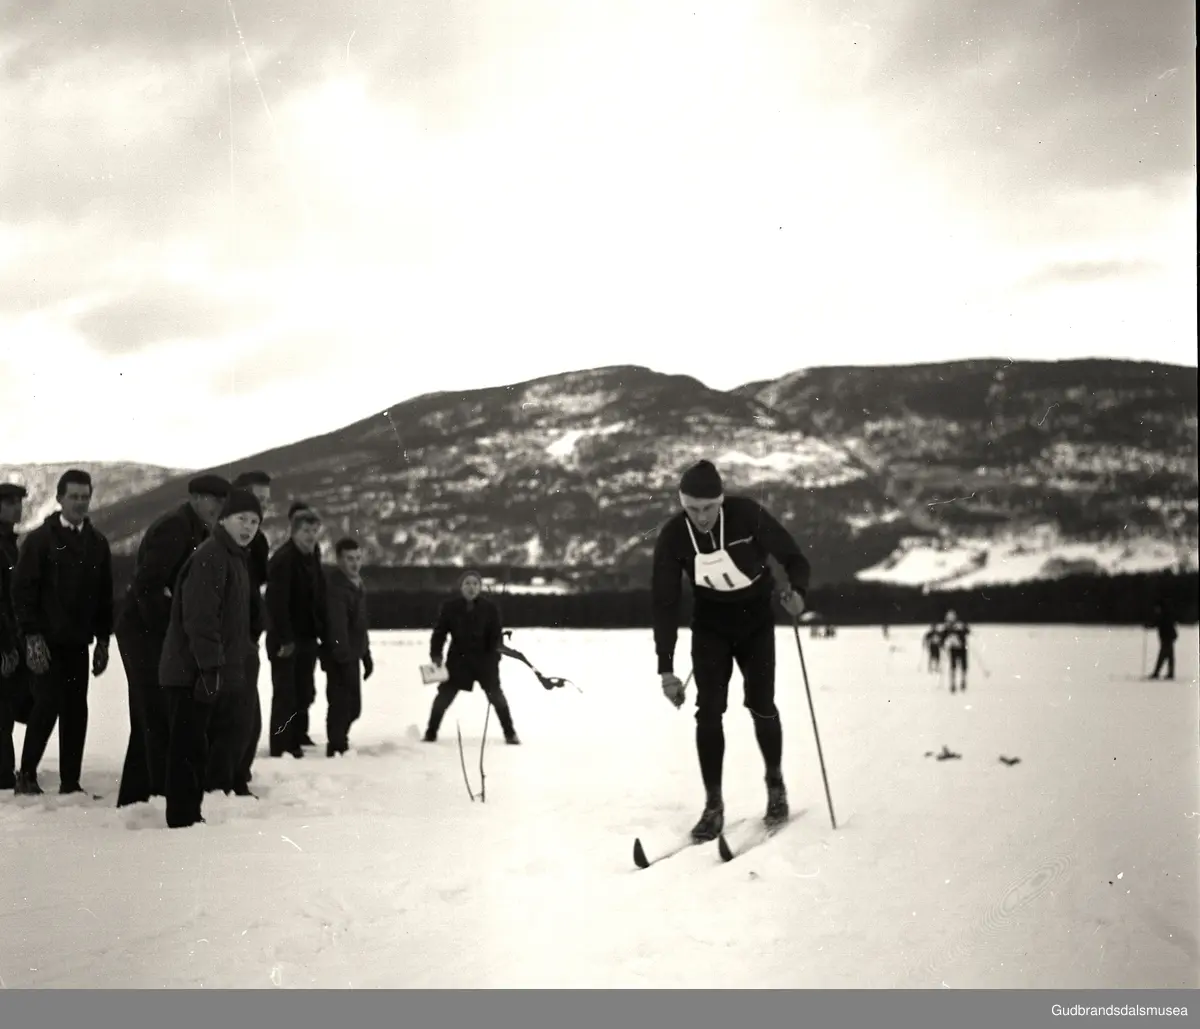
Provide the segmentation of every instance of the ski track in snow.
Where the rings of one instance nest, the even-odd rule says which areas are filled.
[[[713,844],[692,848],[642,872],[631,863],[632,840],[640,835],[651,856],[686,833],[702,806],[693,745],[692,699],[677,712],[659,694],[649,632],[518,630],[513,639],[546,674],[570,676],[584,691],[544,691],[524,665],[503,663],[504,683],[525,745],[508,748],[491,718],[485,757],[487,802],[469,800],[457,752],[455,721],[460,721],[472,790],[479,792],[479,745],[486,703],[478,690],[455,700],[436,746],[418,741],[433,693],[418,678],[428,633],[375,633],[376,666],[347,758],[326,759],[321,745],[303,760],[259,758],[252,787],[260,799],[207,797],[204,826],[169,832],[160,801],[119,810],[113,806],[127,736],[126,692],[119,662],[93,684],[83,786],[105,801],[57,798],[57,735],[41,767],[44,798],[0,798],[0,979],[8,988],[746,987],[1067,988],[1197,987],[1197,967],[1197,631],[1182,627],[1176,683],[1138,681],[1144,643],[1138,629],[975,626],[970,690],[951,697],[942,675],[918,671],[920,627],[842,629],[834,640],[802,638],[838,826],[831,827],[794,640],[786,626],[778,631],[779,703],[785,719],[785,772],[797,821],[776,838],[724,865]],[[765,805],[761,765],[735,671],[727,720],[726,804],[734,841],[751,832]],[[311,732],[322,745],[325,708],[320,686]],[[685,630],[677,664],[690,668]],[[945,745],[962,759],[934,760]],[[267,711],[269,677],[259,681]]]

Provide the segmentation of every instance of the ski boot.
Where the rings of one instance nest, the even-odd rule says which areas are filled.
[[[719,797],[710,797],[707,802],[700,818],[691,831],[691,837],[694,842],[699,843],[714,840],[720,835],[724,827],[724,811],[723,800]]]
[[[789,816],[789,808],[786,788],[782,779],[769,777],[766,779],[767,791],[767,805],[764,817],[764,822],[767,827],[772,828],[779,826],[786,822]]]

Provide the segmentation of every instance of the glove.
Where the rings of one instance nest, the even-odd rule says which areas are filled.
[[[806,608],[804,597],[798,591],[789,589],[780,593],[780,602],[786,612],[794,618],[799,618],[804,612]]]
[[[686,693],[686,688],[682,681],[673,673],[662,673],[661,678],[661,684],[664,695],[677,709],[681,707],[684,701]]]
[[[50,655],[44,639],[41,635],[30,635],[26,641],[26,663],[32,673],[36,675],[44,675],[50,668]]]
[[[97,641],[93,656],[92,669],[93,675],[98,677],[102,675],[108,666],[109,660],[109,645],[108,641]]]
[[[373,658],[369,652],[362,656],[363,672],[363,677],[364,681],[370,678],[373,673],[374,667]]]
[[[196,703],[207,704],[216,703],[220,689],[220,672],[217,668],[201,671],[194,687],[193,695]]]
[[[0,656],[0,677],[8,678],[13,675],[19,666],[20,662],[20,654],[18,650],[14,649]]]

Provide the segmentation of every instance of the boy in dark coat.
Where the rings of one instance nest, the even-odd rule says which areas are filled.
[[[448,600],[442,606],[431,638],[430,657],[435,665],[441,666],[443,648],[449,635],[451,642],[445,665],[449,678],[439,686],[430,713],[425,742],[435,742],[442,719],[459,691],[470,692],[478,682],[497,714],[507,743],[517,745],[520,741],[515,731],[508,702],[500,684],[499,668],[502,627],[499,609],[493,601],[481,594],[483,580],[477,571],[469,570],[460,578],[459,595]]]
[[[250,581],[245,551],[259,529],[262,512],[258,499],[249,491],[232,489],[221,511],[219,521],[212,533],[186,561],[177,580],[158,675],[167,697],[170,729],[166,782],[166,817],[168,828],[183,828],[203,821],[201,811],[208,758],[208,728],[219,697],[246,688],[246,670],[252,643],[250,620]]]
[[[316,552],[316,542],[322,526],[319,515],[312,508],[298,507],[291,516],[290,538],[275,551],[269,562],[266,592],[267,617],[266,648],[271,665],[272,687],[269,752],[275,758],[287,753],[299,759],[304,756],[303,745],[312,743],[308,733],[308,713],[315,696],[315,670],[319,645],[325,638],[324,624],[326,615],[325,580]]]
[[[795,619],[803,613],[811,566],[788,531],[751,497],[725,495],[721,477],[711,462],[701,460],[684,472],[679,487],[680,510],[662,526],[654,548],[652,583],[654,638],[662,691],[677,708],[684,702],[685,686],[674,672],[673,659],[678,633],[682,575],[686,574],[693,586],[691,653],[696,687],[696,746],[707,803],[691,834],[696,841],[715,839],[724,827],[722,776],[725,745],[723,722],[734,664],[742,674],[744,706],[750,711],[764,764],[767,791],[766,824],[778,825],[788,818],[788,801],[781,768],[783,743],[780,717],[775,701],[775,622],[772,604],[774,581],[767,558],[774,557],[782,566],[789,584],[779,597],[783,608]]]
[[[188,482],[188,501],[156,519],[146,531],[138,547],[134,571],[116,627],[117,645],[126,672],[130,731],[117,799],[117,807],[147,801],[151,796],[164,796],[169,729],[166,700],[158,680],[158,668],[170,615],[172,594],[178,574],[189,556],[208,537],[231,486],[217,475],[200,475]]]
[[[247,548],[247,560],[251,591],[251,636],[254,644],[246,669],[246,689],[220,699],[210,727],[210,765],[206,778],[206,789],[219,789],[240,796],[253,797],[249,785],[262,729],[262,709],[258,686],[261,665],[258,646],[265,628],[265,604],[263,592],[266,582],[269,557],[269,542],[261,527]],[[264,471],[256,470],[238,474],[232,487],[251,491],[261,503],[264,521],[271,495],[271,477]],[[236,754],[231,772],[225,758],[227,741]],[[221,740],[223,734],[231,734],[237,739],[228,741]]]
[[[361,682],[370,678],[373,671],[373,660],[369,647],[367,596],[360,574],[362,553],[356,540],[344,537],[335,544],[336,566],[326,570],[327,633],[322,656],[327,682],[327,758],[346,753],[349,749],[348,732],[361,713]]]
[[[25,641],[25,660],[30,672],[33,697],[15,789],[20,794],[41,794],[36,772],[57,722],[59,740],[60,794],[81,793],[80,776],[88,726],[89,648],[95,641],[90,673],[100,677],[108,666],[114,603],[111,552],[107,539],[93,527],[87,515],[92,497],[92,479],[87,472],[72,468],[61,475],[55,492],[61,508],[26,536],[13,576],[13,599],[19,627]]]
[[[12,580],[19,553],[15,528],[23,519],[23,502],[28,494],[24,486],[4,482],[0,487],[0,789],[12,790],[15,786],[16,761],[13,741],[14,723],[28,719],[28,688],[26,672],[22,659],[23,644],[12,599]]]

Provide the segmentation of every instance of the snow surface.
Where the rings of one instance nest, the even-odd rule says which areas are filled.
[[[649,632],[516,630],[511,641],[548,675],[571,676],[582,690],[543,691],[526,667],[505,659],[503,678],[525,745],[505,747],[492,717],[485,750],[486,803],[469,800],[454,735],[461,719],[468,774],[477,793],[485,701],[478,691],[455,701],[436,746],[417,741],[433,693],[418,680],[428,633],[376,632],[377,664],[347,758],[260,759],[253,784],[261,799],[206,798],[207,825],[167,831],[161,801],[118,811],[112,804],[128,731],[120,662],[94,683],[83,784],[106,801],[0,796],[0,983],[9,988],[742,987],[1130,988],[1199,986],[1197,630],[1183,627],[1176,683],[1137,678],[1155,652],[1152,634],[1135,629],[976,626],[970,690],[952,697],[943,678],[920,669],[919,627],[842,629],[833,640],[801,636],[839,828],[831,829],[795,643],[788,628],[779,630],[779,703],[785,719],[785,771],[798,821],[769,843],[723,866],[712,845],[691,849],[643,872],[631,865],[631,841],[640,834],[649,853],[674,843],[700,813],[691,703],[675,711],[659,693]],[[735,672],[727,727],[726,798],[729,819],[760,817],[765,802],[760,763]],[[56,736],[41,769],[43,787],[58,789]],[[324,699],[313,706],[313,736],[323,744]],[[681,633],[679,669],[687,675],[688,633]],[[937,761],[944,745],[962,759]]]

